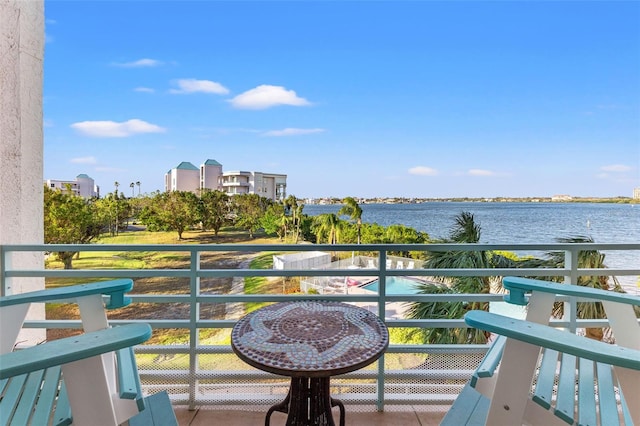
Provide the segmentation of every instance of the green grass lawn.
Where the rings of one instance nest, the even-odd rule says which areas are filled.
[[[78,257],[73,260],[73,269],[187,269],[191,266],[188,252],[163,252],[145,251],[139,252],[109,251],[107,252],[80,252]],[[178,240],[176,232],[158,232],[140,231],[124,232],[116,236],[103,236],[93,244],[101,244],[152,245],[157,244],[209,244],[213,243],[244,244],[279,244],[278,238],[260,237],[249,239],[247,233],[230,228],[222,231],[217,236],[212,232],[193,231],[183,233],[183,240]],[[128,307],[109,312],[109,317],[113,319],[189,319],[189,306],[177,304],[151,304],[137,303]],[[188,278],[151,277],[135,279],[133,294],[188,294],[190,290]],[[156,329],[150,343],[158,344],[182,344],[188,342],[189,331],[184,329]],[[271,285],[266,277],[249,277],[245,283],[245,292],[249,294],[263,294],[281,291],[281,286]],[[218,329],[201,329],[199,333],[200,343],[205,344],[217,344],[228,345],[230,341],[230,330]],[[47,319],[75,319],[79,317],[76,305],[60,304],[47,304]],[[209,252],[202,255],[202,268],[229,268],[234,256],[221,252]],[[201,279],[201,290],[205,292],[211,290],[221,292],[230,285],[232,278]],[[87,278],[67,278],[47,277],[46,288],[53,288],[87,282]],[[250,268],[272,268],[272,254],[264,253],[257,256],[250,264]],[[206,305],[201,307],[201,318],[219,319],[224,306]],[[46,269],[63,269],[63,264],[52,256],[45,260]],[[50,338],[56,338],[69,331],[63,330],[50,330]],[[249,311],[257,308],[261,304],[250,304]],[[180,357],[168,357],[177,362]],[[103,281],[109,278],[90,280]]]
[[[112,251],[108,252],[81,252],[79,258],[73,260],[73,269],[157,269],[190,268],[189,254],[184,252],[127,252]],[[261,237],[249,239],[247,234],[231,229],[222,231],[217,237],[210,232],[185,232],[183,240],[178,240],[176,232],[153,232],[143,231],[125,232],[113,237],[107,236],[100,238],[95,244],[151,245],[156,244],[209,244],[213,242],[247,244],[280,244],[279,239]],[[189,306],[162,305],[137,303],[108,313],[111,319],[188,319]],[[134,294],[189,294],[188,278],[139,278],[135,280]],[[300,288],[296,279],[289,279],[261,277],[246,277],[244,281],[244,294],[280,294]],[[138,356],[140,365],[154,365],[154,368],[181,369],[188,368],[189,355],[163,355],[145,354]],[[166,345],[179,344],[188,344],[189,334],[188,329],[156,329],[149,343]],[[236,357],[203,355],[199,357],[200,367],[210,369],[243,369],[247,366]],[[213,329],[198,329],[200,344],[230,346],[230,329]],[[50,304],[47,308],[47,319],[63,319],[78,318],[77,310],[74,305]],[[274,252],[264,252],[255,255],[248,265],[252,269],[272,269]],[[87,278],[46,278],[46,286],[50,288],[86,282]],[[225,256],[219,252],[208,252],[201,257],[204,268],[215,268]],[[390,329],[391,340],[395,343],[406,343],[412,339],[406,329]],[[404,357],[392,356],[385,361],[390,368],[402,367]],[[46,269],[61,269],[64,265],[52,257],[46,260]],[[216,310],[206,311],[211,305],[201,306],[201,318],[216,318]],[[247,303],[244,308],[247,313],[259,308],[267,303]],[[205,278],[200,285],[205,289]],[[63,331],[53,330],[54,334]]]

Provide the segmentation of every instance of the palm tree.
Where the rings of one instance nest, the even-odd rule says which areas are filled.
[[[330,214],[322,214],[315,217],[313,222],[312,229],[316,233],[317,243],[321,243],[326,236],[327,244],[337,244],[341,233],[341,222],[336,214]]]
[[[514,262],[500,255],[483,251],[439,251],[430,253],[423,266],[428,269],[469,269],[474,268],[483,269],[512,266]],[[410,302],[407,313],[407,317],[415,319],[461,319],[467,311],[476,309],[487,310],[489,306],[487,302]],[[499,285],[499,280],[494,277],[435,277],[441,284],[425,283],[420,285],[419,294],[431,294],[490,293],[492,285]],[[443,328],[441,329],[422,329],[421,332],[425,341],[431,343],[485,343],[488,336],[483,331],[469,328]],[[441,243],[474,244],[480,242],[481,227],[475,223],[473,214],[466,212],[461,212],[455,219],[455,223],[450,232],[449,238],[437,242]]]
[[[304,204],[297,204],[297,205],[294,210],[295,219],[294,222],[294,241],[297,243],[298,240],[302,231],[303,215]]]
[[[132,193],[132,198],[134,197],[134,193],[135,183],[133,182],[131,182],[129,186],[130,186]]]
[[[344,215],[349,216],[350,219],[356,223],[357,229],[357,244],[361,243],[362,209],[358,204],[356,200],[352,197],[347,197],[343,199],[343,207],[337,212],[338,216]]]
[[[289,195],[283,202],[284,207],[285,211],[285,216],[283,219],[283,224],[286,226],[289,222],[287,215],[290,214],[291,218],[290,222],[293,227],[293,232],[294,242],[297,243],[299,234],[299,207],[297,199],[294,195]]]
[[[481,251],[473,252],[433,252],[425,263],[425,268],[560,268],[564,267],[564,252],[551,252],[546,254],[546,258],[528,258],[520,260],[512,260],[500,254]],[[492,286],[500,291],[501,283],[498,277],[456,277],[448,279],[440,277],[442,285],[430,284],[421,285],[420,294],[489,293]],[[488,303],[444,302],[415,302],[409,305],[408,317],[416,319],[453,319],[462,318],[465,312],[472,309],[488,309]],[[471,329],[426,329],[421,332],[428,343],[483,343],[485,339],[482,332]],[[452,228],[450,239],[439,241],[445,243],[477,243],[480,239],[480,227],[475,224],[472,214],[464,212],[456,217],[456,225]],[[622,288],[614,276],[610,285],[608,276],[581,276],[576,284],[590,287],[622,292]],[[604,261],[605,255],[596,250],[582,250],[578,257],[578,268],[605,268]],[[605,318],[601,302],[579,302],[577,306],[577,316],[581,319],[590,319]],[[590,237],[578,236],[556,239],[562,243],[594,243]],[[585,333],[591,338],[602,340],[605,333],[603,329],[589,328]],[[562,316],[564,303],[556,303],[554,310],[554,316]],[[549,279],[562,280],[561,276]]]
[[[118,234],[118,189],[119,185],[120,185],[118,181],[114,181],[115,191],[115,231],[116,237]]]
[[[140,186],[141,188],[141,183],[140,181],[136,181],[135,183],[138,187],[138,194],[140,197],[140,190],[141,192]]]
[[[458,269],[483,268],[493,267],[492,258],[488,252],[484,251],[441,251],[430,253],[427,261],[424,267],[431,268],[454,268]],[[480,243],[481,227],[475,221],[473,214],[466,212],[461,212],[455,219],[455,223],[450,232],[450,238],[439,241],[441,243],[471,244]],[[444,277],[440,277],[441,282],[451,281],[452,285],[461,290],[460,292],[485,293],[490,292],[492,282],[491,277],[457,277],[450,279]]]

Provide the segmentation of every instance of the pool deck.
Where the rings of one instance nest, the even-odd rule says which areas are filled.
[[[385,319],[404,319],[408,307],[406,302],[390,302],[385,304]],[[377,291],[366,289],[365,286],[377,280],[375,276],[373,279],[364,284],[348,287],[347,294],[377,294]],[[368,310],[369,311],[378,314],[378,307],[376,303],[365,303],[356,303],[356,305]],[[427,282],[429,281],[416,277],[406,278],[404,277],[399,277],[416,282]]]

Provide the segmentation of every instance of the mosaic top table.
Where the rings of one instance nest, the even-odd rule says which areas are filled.
[[[338,405],[340,412],[340,425],[345,425],[343,404],[329,395],[330,377],[359,369],[376,361],[389,345],[388,329],[380,318],[366,310],[346,303],[327,301],[296,301],[278,303],[256,310],[240,320],[232,329],[231,342],[234,352],[245,362],[261,370],[291,377],[291,385],[285,401],[270,408],[266,416],[265,425],[269,425],[270,417],[274,411],[288,413],[286,425],[334,425],[331,408]]]

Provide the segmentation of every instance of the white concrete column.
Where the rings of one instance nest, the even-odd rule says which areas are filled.
[[[39,244],[44,242],[43,217],[43,63],[44,55],[44,0],[0,0],[0,244]],[[44,278],[16,278],[1,282],[9,295],[44,288]],[[43,253],[18,253],[7,260],[6,266],[34,269],[43,268]],[[37,312],[31,312],[29,317],[44,318],[44,309],[40,308]]]

